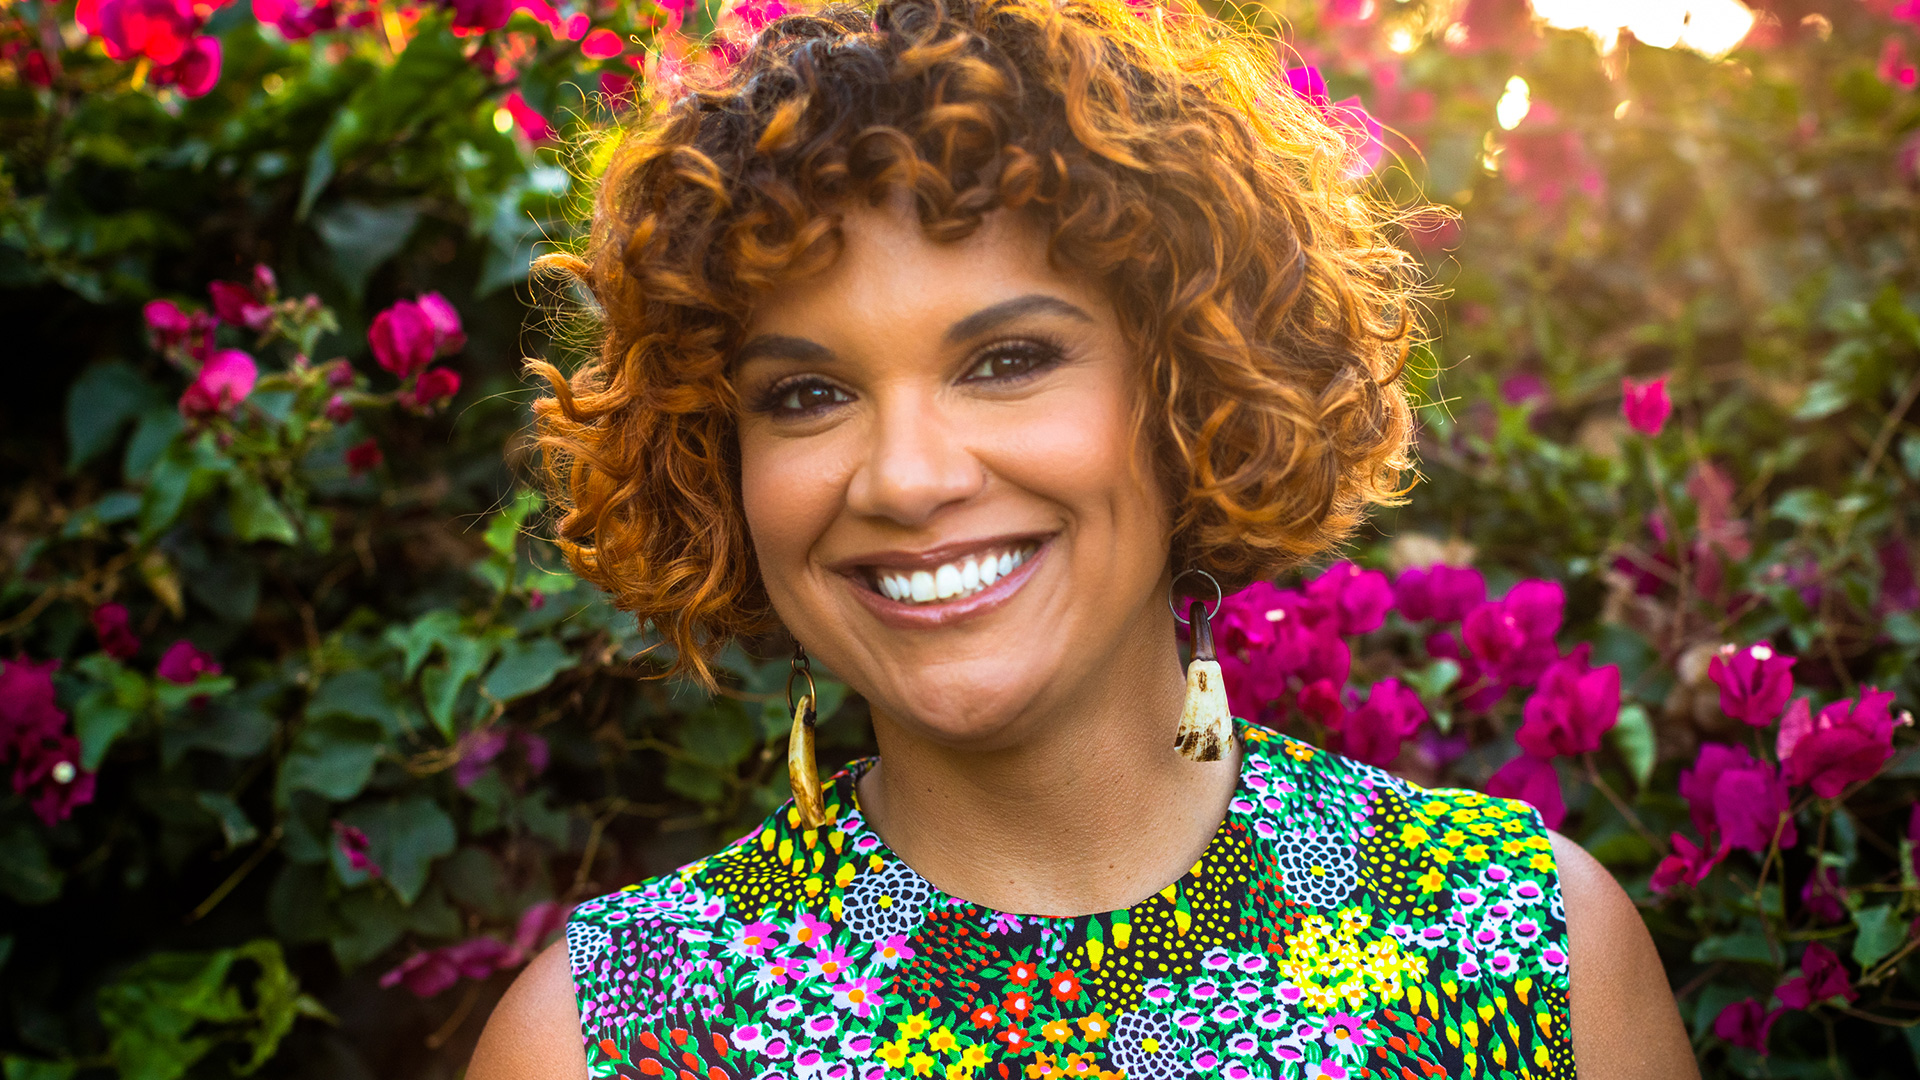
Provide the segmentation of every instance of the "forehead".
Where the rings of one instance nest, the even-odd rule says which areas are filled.
[[[1046,235],[1040,225],[1024,214],[999,209],[984,216],[981,226],[964,238],[944,242],[927,237],[909,203],[896,197],[874,207],[861,203],[839,209],[843,245],[838,257],[824,271],[778,285],[759,296],[747,325],[748,333],[824,333],[839,329],[854,333],[863,327],[896,334],[908,323],[946,324],[996,302],[1037,293],[1060,296],[1100,318],[1110,317],[1103,295],[1080,275],[1049,265]]]

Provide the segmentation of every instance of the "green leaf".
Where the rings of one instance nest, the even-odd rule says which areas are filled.
[[[220,826],[229,851],[254,841],[258,836],[258,830],[245,813],[231,797],[223,793],[201,791],[196,796],[196,801],[200,807],[208,812]]]
[[[4,1075],[7,1080],[68,1080],[75,1075],[78,1068],[76,1063],[65,1061],[49,1061],[29,1058],[9,1054],[0,1059],[4,1064]]]
[[[1763,964],[1774,964],[1776,959],[1765,937],[1758,933],[1742,933],[1727,935],[1712,935],[1701,940],[1692,951],[1692,958],[1695,963],[1708,963],[1719,960],[1742,961]]]
[[[1636,704],[1630,704],[1621,708],[1615,725],[1608,734],[1639,789],[1645,789],[1650,781],[1656,760],[1657,743],[1652,723],[1644,708]]]
[[[84,696],[76,703],[74,713],[74,728],[81,747],[81,768],[86,771],[96,771],[111,745],[138,719],[138,713],[117,703],[111,688],[101,688]]]
[[[1774,516],[1799,524],[1808,525],[1831,520],[1834,514],[1832,498],[1824,492],[1809,488],[1799,488],[1789,492],[1773,503],[1772,512]]]
[[[483,692],[498,701],[509,701],[535,692],[549,685],[557,674],[576,665],[577,659],[552,638],[541,638],[531,641],[515,641],[507,644],[482,685]]]
[[[390,890],[382,888],[361,888],[349,892],[341,898],[336,910],[343,928],[330,932],[327,940],[341,969],[350,972],[390,949],[407,930],[407,911]]]
[[[345,801],[359,794],[370,780],[382,746],[381,733],[376,725],[339,717],[331,717],[305,724],[280,768],[276,798],[283,804],[294,791],[308,790],[335,801]]]
[[[1793,413],[1795,419],[1806,421],[1822,419],[1842,410],[1851,403],[1851,395],[1846,386],[1823,378],[1809,386],[1804,397]]]
[[[163,404],[152,407],[141,414],[126,448],[122,466],[123,474],[130,483],[145,475],[186,428],[185,421],[176,408]]]
[[[277,942],[260,938],[237,948],[207,953],[157,953],[140,962],[97,992],[96,1001],[101,1023],[108,1033],[109,1053],[123,1080],[176,1080],[223,1042],[241,1042],[253,1051],[234,1071],[244,1076],[269,1060],[298,1015],[300,993]]]
[[[429,795],[415,794],[406,798],[359,804],[342,813],[341,820],[364,831],[369,839],[369,856],[380,869],[381,876],[405,904],[413,904],[425,886],[432,860],[452,854],[458,841],[452,820]],[[343,881],[352,884],[357,878],[336,844],[333,855],[336,871]]]
[[[157,401],[159,394],[138,372],[123,362],[115,361],[88,367],[70,386],[66,406],[66,417],[69,447],[67,469],[75,470],[109,447],[123,426]]]
[[[513,502],[490,520],[484,535],[485,543],[497,554],[512,560],[526,519],[544,506],[545,500],[539,493],[528,489],[522,489],[517,492]]]
[[[492,640],[459,636],[443,643],[447,657],[446,664],[429,669],[422,677],[422,689],[430,719],[450,742],[455,736],[454,711],[464,686],[484,669],[494,650],[494,644]]]
[[[389,644],[403,652],[403,679],[411,680],[420,666],[436,646],[458,637],[461,619],[457,611],[443,608],[431,611],[421,616],[405,629],[397,626],[389,627],[383,639]]]
[[[1852,950],[1852,957],[1863,970],[1873,965],[1902,945],[1907,937],[1907,922],[1899,917],[1894,907],[1889,904],[1860,909],[1854,914],[1854,921],[1858,930]]]
[[[406,204],[379,206],[355,200],[343,202],[313,218],[314,227],[328,248],[336,274],[354,298],[361,296],[372,273],[401,250],[417,224],[420,214],[418,207]]]
[[[53,865],[36,825],[17,819],[0,820],[0,891],[22,904],[35,905],[48,903],[60,897],[65,875]]]
[[[713,705],[690,718],[680,731],[681,744],[690,756],[702,764],[721,770],[732,769],[759,745],[759,740],[753,725],[736,702],[729,699],[717,699]]]
[[[412,725],[399,708],[383,676],[372,669],[358,668],[327,677],[306,707],[306,716],[311,719],[327,716],[344,716],[377,722],[393,738],[402,738],[413,730]]]
[[[297,543],[299,536],[291,519],[262,483],[247,474],[235,472],[230,481],[229,511],[236,537],[245,542],[269,540],[288,545]]]

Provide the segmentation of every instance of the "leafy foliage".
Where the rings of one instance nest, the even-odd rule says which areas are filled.
[[[0,752],[15,781],[0,810],[0,1049],[8,1077],[455,1074],[495,994],[574,901],[698,856],[784,798],[785,665],[772,645],[729,652],[721,696],[655,680],[653,639],[559,568],[527,484],[520,351],[570,352],[549,307],[527,314],[534,245],[574,237],[607,130],[629,107],[726,56],[780,4],[284,4],[188,8],[163,36],[129,40],[101,5],[18,0],[0,11],[0,304],[17,336],[0,447],[10,475],[0,591]],[[1273,3],[1221,11],[1282,35],[1307,87],[1351,133],[1387,193],[1459,207],[1405,223],[1447,294],[1407,375],[1423,405],[1420,487],[1349,553],[1358,566],[1392,572],[1391,600],[1331,621],[1348,669],[1313,672],[1272,642],[1233,638],[1244,709],[1433,783],[1499,784],[1564,805],[1566,829],[1612,866],[1643,906],[1710,1074],[1896,1076],[1920,1059],[1913,806],[1920,751],[1898,718],[1919,696],[1920,595],[1912,565],[1920,459],[1920,283],[1916,277],[1913,5],[1774,0],[1726,58],[1542,25],[1519,2]],[[1761,643],[1794,662],[1782,713],[1734,716],[1717,673]],[[1544,598],[1520,582],[1555,583],[1563,602],[1535,663],[1491,675],[1492,623]],[[1472,564],[1496,600],[1438,617],[1405,590],[1435,563]],[[1719,845],[1750,825],[1713,794],[1734,774],[1783,800],[1760,845]],[[861,704],[823,679],[823,747],[842,758],[868,748]],[[1819,758],[1883,690],[1885,763]],[[1353,596],[1380,583],[1342,569],[1287,594]],[[1297,602],[1274,589],[1234,598],[1241,610]],[[1618,671],[1617,707],[1573,708],[1609,686]]]

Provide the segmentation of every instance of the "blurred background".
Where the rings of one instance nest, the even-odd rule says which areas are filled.
[[[575,362],[584,339],[558,286],[529,280],[536,252],[577,240],[610,131],[683,79],[725,66],[781,0],[729,2],[0,0],[0,497],[0,1051],[6,1078],[457,1077],[496,997],[577,901],[714,851],[784,798],[785,662],[778,642],[729,651],[719,696],[650,678],[649,635],[564,572],[529,483],[527,354]],[[1275,0],[1205,8],[1271,37],[1300,93],[1349,134],[1353,168],[1410,211],[1394,231],[1442,289],[1406,377],[1420,404],[1420,480],[1407,507],[1380,514],[1337,564],[1232,597],[1221,633],[1239,713],[1429,782],[1524,796],[1603,859],[1643,906],[1708,1076],[1911,1077],[1920,1065],[1915,700],[1920,621],[1913,541],[1920,524],[1919,2],[1888,0]],[[826,680],[822,756],[839,762],[871,749],[862,705]]]

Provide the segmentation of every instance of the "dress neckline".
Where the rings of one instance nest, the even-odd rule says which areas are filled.
[[[1193,864],[1174,880],[1122,908],[1072,915],[1053,915],[1007,912],[951,894],[935,885],[892,849],[866,820],[859,803],[858,781],[880,761],[877,755],[854,760],[831,779],[843,809],[839,825],[847,837],[846,843],[855,854],[878,856],[909,873],[928,890],[931,906],[960,906],[975,909],[988,919],[1021,921],[1062,928],[1090,920],[1104,919],[1131,911],[1159,896],[1170,896],[1189,887],[1211,855],[1216,855],[1232,842],[1231,835],[1237,818],[1252,807],[1252,790],[1248,782],[1258,740],[1247,737],[1248,722],[1236,719],[1234,737],[1240,756],[1235,784],[1226,812]]]

